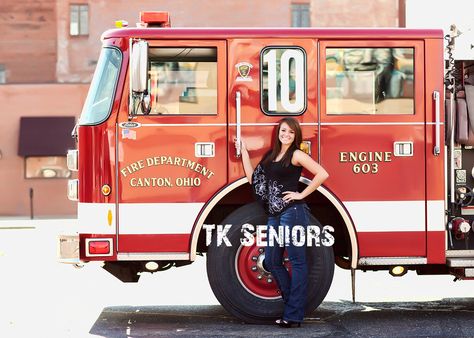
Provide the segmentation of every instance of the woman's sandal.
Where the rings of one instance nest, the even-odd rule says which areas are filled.
[[[274,322],[279,326],[285,328],[301,327],[301,322],[289,321],[285,320],[281,318],[282,319],[278,319]]]

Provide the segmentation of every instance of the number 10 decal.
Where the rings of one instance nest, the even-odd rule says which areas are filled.
[[[306,103],[306,90],[305,55],[302,49],[296,48],[267,48],[262,51],[261,80],[261,89],[262,108],[265,113],[272,114],[278,113],[283,114],[287,113],[296,114],[302,113],[305,109]]]

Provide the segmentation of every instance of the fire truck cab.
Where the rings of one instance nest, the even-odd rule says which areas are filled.
[[[68,196],[78,202],[78,228],[76,233],[62,236],[59,240],[61,261],[75,264],[103,260],[105,269],[124,282],[138,282],[140,272],[155,272],[192,263],[198,255],[206,254],[209,281],[217,298],[229,312],[248,322],[263,322],[278,317],[282,302],[277,285],[263,264],[265,246],[241,244],[242,224],[266,224],[266,213],[254,200],[233,139],[245,138],[254,166],[269,148],[275,127],[282,117],[292,116],[300,122],[304,139],[301,147],[330,173],[330,178],[306,200],[312,215],[312,224],[331,227],[335,245],[307,247],[310,270],[307,311],[312,311],[322,302],[330,287],[335,265],[350,270],[387,270],[397,276],[414,269],[419,273],[443,273],[465,278],[474,277],[474,244],[470,241],[472,218],[472,156],[469,143],[456,142],[452,124],[445,125],[443,35],[442,30],[382,29],[306,29],[170,28],[168,13],[141,13],[141,22],[135,27],[122,27],[105,32],[102,37],[103,49],[75,133],[78,148],[68,153],[69,168],[77,171],[77,178],[69,181]],[[217,245],[215,238],[207,246],[206,228],[218,229],[229,225],[226,235],[231,245]],[[304,171],[300,181],[302,189],[313,178]],[[448,101],[450,122],[456,103]],[[465,128],[470,127],[464,110],[464,120],[457,123]]]

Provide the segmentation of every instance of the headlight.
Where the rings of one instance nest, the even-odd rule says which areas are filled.
[[[73,171],[77,171],[78,169],[78,150],[68,150],[67,157],[67,166],[69,170]]]
[[[68,180],[68,192],[67,190],[68,199],[72,201],[78,201],[78,194],[79,180],[77,179],[70,179],[72,180]]]

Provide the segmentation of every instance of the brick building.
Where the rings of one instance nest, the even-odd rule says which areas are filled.
[[[405,0],[245,0],[241,1],[229,0],[214,1],[210,0],[143,0],[139,1],[115,0],[60,0],[3,0],[0,6],[0,105],[4,122],[0,127],[0,182],[3,192],[0,196],[0,216],[29,216],[31,201],[36,216],[75,215],[76,205],[66,199],[66,177],[72,174],[65,170],[63,149],[71,142],[66,138],[71,130],[64,130],[58,134],[49,129],[63,124],[53,122],[65,117],[78,117],[100,52],[100,34],[114,25],[115,20],[122,19],[134,25],[141,10],[157,10],[170,12],[172,27],[278,27],[301,26],[328,27],[403,27],[405,23]],[[32,133],[27,128],[29,118],[56,117],[39,135],[45,143],[54,142],[61,143],[56,147],[40,147],[34,138],[25,136]],[[30,201],[30,189],[34,191]],[[49,137],[61,134],[54,139]]]

